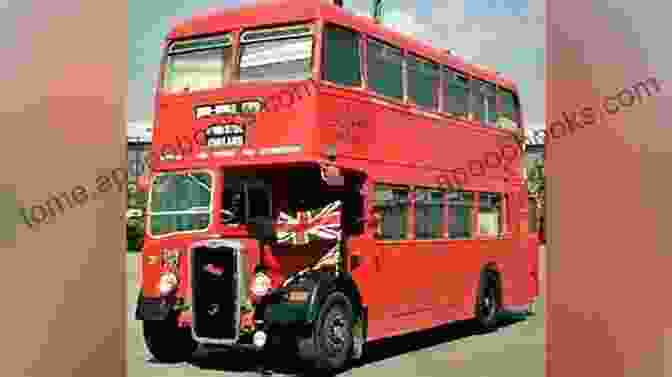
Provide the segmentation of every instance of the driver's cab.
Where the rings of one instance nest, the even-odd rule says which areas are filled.
[[[352,172],[344,174],[340,185],[330,185],[319,166],[290,167],[292,168],[225,169],[220,176],[222,188],[219,203],[219,233],[233,235],[245,230],[249,238],[253,238],[250,225],[255,219],[266,218],[273,224],[274,240],[265,248],[271,261],[277,268],[280,275],[284,277],[308,268],[333,270],[343,268],[341,256],[346,238],[363,233],[364,199],[361,194],[362,175]]]
[[[249,223],[249,219],[260,217],[271,217],[273,208],[271,200],[272,194],[271,186],[272,182],[266,182],[253,176],[249,176],[232,174],[226,174],[223,178],[220,215],[220,224],[223,225],[234,227]]]

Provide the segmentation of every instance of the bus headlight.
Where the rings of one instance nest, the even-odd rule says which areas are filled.
[[[256,275],[254,283],[252,287],[252,291],[255,296],[260,297],[266,295],[270,291],[271,287],[271,279],[263,273],[260,272]]]
[[[261,348],[266,344],[267,340],[267,334],[262,331],[258,331],[254,333],[253,338],[253,343],[256,347]]]
[[[170,272],[166,272],[161,275],[159,285],[159,289],[162,296],[168,295],[174,292],[177,287],[178,283],[177,277],[174,273]]]

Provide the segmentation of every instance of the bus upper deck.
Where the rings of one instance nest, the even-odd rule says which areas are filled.
[[[428,168],[462,167],[468,159],[500,148],[502,138],[510,140],[511,131],[523,133],[523,123],[515,84],[498,74],[426,45],[327,3],[305,0],[271,2],[194,18],[176,26],[168,35],[157,98],[153,149],[156,155],[164,155],[162,147],[186,141],[191,145],[179,161],[159,163],[157,169],[171,169],[167,166],[241,164],[286,161],[318,160],[337,153],[342,164],[361,165],[363,160],[405,165],[409,161],[425,161]]]

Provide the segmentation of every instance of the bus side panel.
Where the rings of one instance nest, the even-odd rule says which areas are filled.
[[[142,266],[143,259],[143,255],[142,251],[141,251],[137,253],[135,262],[136,264],[136,287],[139,289],[143,288],[142,287],[142,280],[143,282],[142,276],[143,264]]]
[[[494,264],[496,271],[500,274],[501,294],[502,305],[509,306],[520,300],[522,289],[521,284],[526,268],[525,263],[515,240],[513,239],[500,240],[496,239],[481,239],[480,242],[482,246],[481,259],[478,266],[478,275],[471,278],[474,288],[474,293],[477,292],[480,281],[480,274],[485,265]],[[474,296],[471,302],[471,307],[472,313],[477,298]]]
[[[520,215],[519,225],[521,230],[520,235],[520,253],[525,259],[527,268],[525,272],[525,277],[526,287],[525,298],[521,300],[523,305],[530,303],[538,296],[539,290],[539,281],[538,277],[539,261],[539,242],[538,235],[535,224],[536,220],[536,214],[535,207],[529,203],[527,197],[521,195],[520,203],[524,207],[519,211]]]
[[[529,265],[529,288],[529,297],[530,301],[539,296],[540,290],[539,267],[539,251],[540,247],[539,238],[536,233],[533,233],[528,236],[528,241]]]
[[[531,302],[530,289],[530,275],[535,263],[529,254],[528,211],[526,204],[527,196],[524,187],[522,191],[511,193],[507,202],[509,216],[510,240],[498,241],[502,245],[497,256],[496,256],[501,268],[502,300],[501,304],[505,307],[519,307]],[[526,198],[524,203],[520,198]]]
[[[490,262],[494,262],[493,256],[496,254],[489,251],[490,245],[486,244],[487,241],[472,239],[474,240],[462,241],[465,245],[464,249],[465,255],[460,262],[462,266],[463,289],[461,293],[461,307],[456,319],[460,320],[473,318],[475,315],[475,303],[476,303],[481,273],[485,265]],[[452,262],[456,262],[451,260],[446,262]]]
[[[351,253],[351,275],[357,286],[362,300],[362,304],[367,307],[368,323],[367,335],[369,339],[376,339],[384,337],[384,322],[386,306],[385,304],[386,298],[384,294],[387,291],[382,288],[385,283],[381,276],[381,259],[379,247],[374,239],[359,238],[351,240],[349,245]]]

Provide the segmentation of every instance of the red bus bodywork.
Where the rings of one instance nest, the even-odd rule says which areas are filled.
[[[238,37],[243,29],[302,23],[316,24],[313,75],[311,82],[275,83],[234,83],[223,88],[180,94],[168,94],[157,90],[152,153],[160,157],[163,146],[179,144],[193,140],[195,133],[212,123],[213,118],[194,120],[194,107],[236,100],[267,99],[301,85],[312,87],[314,93],[289,106],[258,113],[254,126],[248,128],[246,145],[225,155],[217,155],[209,148],[192,143],[181,151],[179,160],[154,159],[153,173],[206,169],[214,174],[214,182],[224,179],[229,169],[271,169],[292,166],[310,166],[329,163],[364,177],[365,213],[367,225],[363,234],[348,240],[350,250],[344,263],[356,284],[368,312],[367,341],[428,328],[449,322],[473,317],[480,275],[486,265],[494,269],[501,275],[502,309],[526,308],[538,296],[536,236],[527,232],[528,193],[520,171],[520,149],[509,167],[488,168],[483,176],[472,176],[461,186],[464,191],[501,193],[504,198],[503,211],[504,233],[498,237],[487,237],[476,234],[470,239],[449,239],[415,240],[413,211],[409,209],[408,224],[409,233],[404,240],[382,240],[374,238],[375,226],[371,215],[374,202],[374,186],[379,183],[441,189],[436,177],[452,169],[469,169],[469,161],[482,160],[486,153],[499,151],[514,140],[509,130],[484,127],[477,122],[450,117],[437,111],[426,111],[404,101],[390,100],[367,89],[365,73],[361,89],[344,87],[322,80],[322,27],[329,22],[389,43],[425,58],[517,92],[515,84],[494,72],[468,64],[458,57],[448,54],[329,4],[306,0],[294,0],[258,4],[193,18],[174,28],[168,35],[166,45],[175,40],[227,32],[233,32],[234,51],[238,52]],[[157,283],[160,267],[160,250],[180,249],[180,275],[189,276],[191,243],[209,239],[236,239],[243,243],[249,254],[247,269],[252,270],[259,261],[259,247],[244,225],[234,228],[221,225],[217,210],[206,231],[157,237],[146,234],[142,260],[142,289],[145,298],[159,298]],[[277,287],[290,274],[315,257],[307,251],[300,255],[271,248],[267,257],[274,266],[273,285]],[[185,278],[176,295],[188,298],[192,295],[189,279]],[[214,208],[218,208],[221,187],[214,183]],[[183,325],[190,326],[190,314],[184,312]],[[279,147],[287,149],[283,154],[268,152]],[[476,211],[472,211],[474,230],[477,226]]]

